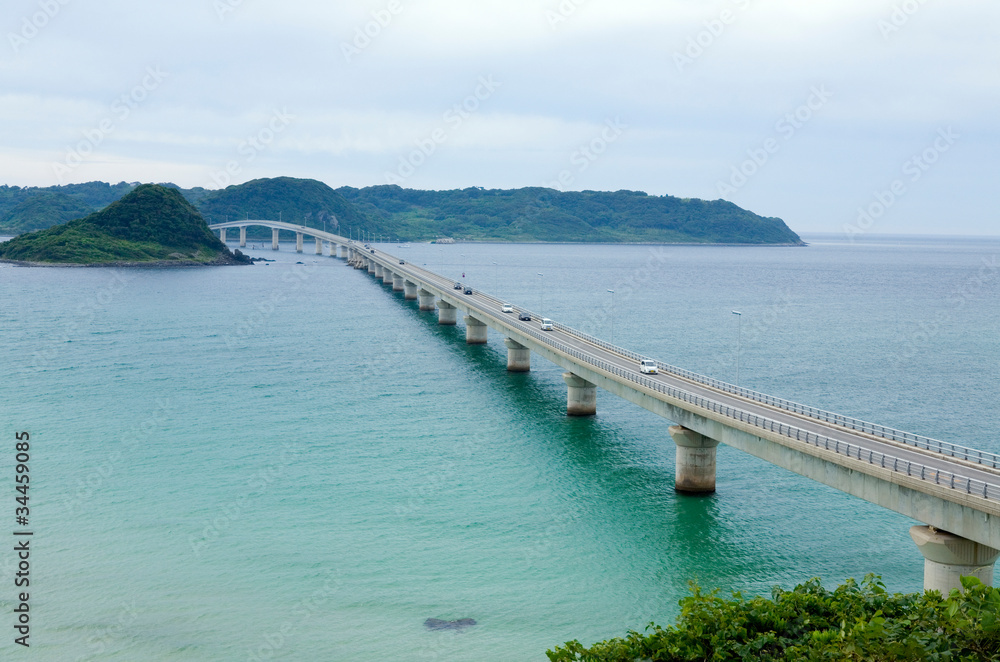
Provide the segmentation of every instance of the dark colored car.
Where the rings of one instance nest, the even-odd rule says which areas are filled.
[[[519,321],[531,321],[531,315],[525,312],[521,312],[518,316]]]
[[[453,289],[458,290],[462,290],[463,288],[462,284],[458,282],[456,282],[453,287]]]
[[[464,290],[464,294],[469,295],[473,294],[473,291],[471,287],[466,287]]]
[[[401,259],[400,261],[399,259],[399,264],[402,265],[406,264],[405,263],[405,261]]]
[[[376,253],[376,250],[375,249],[371,249],[370,251],[372,254]]]

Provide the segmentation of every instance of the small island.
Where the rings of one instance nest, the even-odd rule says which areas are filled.
[[[231,252],[208,227],[202,215],[176,189],[146,183],[137,187],[119,200],[88,216],[43,230],[26,233],[0,245],[0,260],[30,266],[136,266],[159,267],[251,264],[250,259],[239,251]]]

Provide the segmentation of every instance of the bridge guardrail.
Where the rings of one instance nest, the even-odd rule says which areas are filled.
[[[751,390],[664,363],[656,361],[659,370],[725,392],[757,402],[814,419],[929,451],[994,468],[1000,468],[1000,455],[994,454],[864,421]],[[612,344],[562,324],[553,324],[561,330],[607,350],[637,361],[648,357]]]
[[[771,432],[862,461],[886,469],[940,485],[992,500],[1000,500],[1000,486],[995,485],[911,461],[778,422],[648,378],[582,352],[555,340],[550,336],[532,328],[518,328],[520,332],[581,361],[619,377],[692,404]],[[852,419],[745,389],[685,370],[656,362],[666,372],[759,402],[859,431],[872,433],[865,429],[845,425],[839,421],[862,423]],[[556,328],[607,350],[637,361],[646,357],[630,350],[621,348],[567,326],[554,322]],[[921,439],[972,452],[981,457],[992,457],[995,468],[999,456],[871,424],[865,424],[881,430],[905,435],[910,439]],[[452,282],[444,277],[414,265],[407,265],[414,271],[419,271],[440,283]],[[803,412],[775,404],[771,401],[802,407]],[[503,303],[497,297],[476,291],[481,295],[496,303]],[[541,316],[523,307],[518,307],[536,318]],[[893,437],[871,433],[875,436],[901,441]],[[952,456],[976,462],[974,457]],[[832,419],[823,418],[818,415],[829,415]]]

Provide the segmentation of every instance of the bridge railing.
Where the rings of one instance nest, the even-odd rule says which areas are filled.
[[[539,341],[592,366],[644,387],[740,421],[819,448],[823,448],[898,473],[990,500],[1000,500],[1000,486],[935,468],[846,442],[837,440],[745,411],[645,377],[584,353],[558,342],[534,329],[529,329],[525,332]]]
[[[951,457],[995,468],[1000,468],[1000,455],[995,454],[868,422],[751,390],[661,362],[656,360],[658,370],[728,393],[770,406],[849,429]],[[567,326],[553,323],[558,329],[619,355],[637,361],[648,357],[610,343]]]
[[[965,481],[966,492],[972,493],[974,486],[986,498],[999,498],[991,491],[996,489],[984,482],[966,478],[872,451],[792,426],[785,425],[683,390],[658,382],[592,357],[554,340],[551,336],[532,329],[523,329],[519,332],[525,333],[578,359],[650,388],[765,429],[775,431],[805,442],[853,455],[868,453],[870,462],[892,461],[893,471],[920,471],[920,476],[945,476],[953,488]],[[966,461],[995,468],[1000,467],[1000,455],[994,454],[867,422],[758,392],[657,361],[659,370],[721,391],[810,418]],[[618,346],[558,322],[552,322],[555,328],[604,349],[637,362],[648,357]],[[413,271],[418,271],[443,285],[451,280],[415,265],[408,265]],[[492,295],[477,291],[481,295],[497,304],[505,302]],[[533,319],[541,319],[541,315],[521,306],[516,307],[531,315]]]

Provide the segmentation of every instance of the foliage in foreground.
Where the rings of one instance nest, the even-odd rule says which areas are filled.
[[[833,591],[826,591],[816,578],[789,591],[774,588],[771,599],[756,597],[748,599],[737,593],[731,600],[720,599],[715,591],[707,594],[692,584],[692,595],[681,600],[681,612],[675,626],[663,628],[651,623],[645,635],[631,630],[626,637],[600,642],[587,649],[575,640],[546,653],[551,662],[667,662],[780,661],[784,662],[857,661],[898,662],[911,661],[984,662],[1000,660],[1000,589],[984,586],[976,578],[963,578],[964,594],[954,589],[946,599],[934,590],[919,594],[888,594],[878,577],[869,574],[860,586],[852,579]]]

